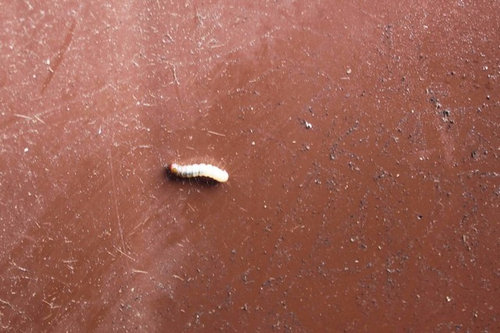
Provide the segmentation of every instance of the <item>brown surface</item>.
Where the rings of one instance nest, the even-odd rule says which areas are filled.
[[[452,331],[499,331],[499,141],[500,4],[494,1],[402,1],[341,1],[220,1],[1,1],[0,21],[0,322],[2,330],[39,331],[137,330],[142,331],[224,330],[231,331]],[[170,162],[209,162],[228,169],[230,182],[215,186],[166,179],[163,166]]]

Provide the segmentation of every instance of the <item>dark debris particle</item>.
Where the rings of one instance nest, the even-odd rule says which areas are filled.
[[[454,124],[454,120],[451,117],[451,111],[447,109],[445,109],[440,113],[442,116],[442,120],[449,123],[450,124]]]
[[[429,102],[434,105],[437,109],[439,109],[443,106],[442,105],[437,98],[438,97],[432,96],[429,98]],[[433,92],[429,90],[428,92],[427,90],[427,93],[431,93]]]

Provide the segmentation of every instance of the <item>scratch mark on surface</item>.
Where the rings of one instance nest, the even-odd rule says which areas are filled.
[[[68,49],[73,37],[73,33],[76,25],[76,20],[73,21],[65,38],[63,43],[59,49],[57,53],[50,62],[49,68],[49,72],[47,76],[42,85],[41,92],[43,94],[45,90],[50,83],[55,73],[63,59],[65,53]]]
[[[175,65],[173,64],[171,65],[174,81],[178,87],[180,84],[180,83],[177,76],[176,69]]]
[[[193,212],[197,212],[196,211],[194,208],[193,206],[192,208],[192,204],[191,206],[188,202],[187,205]]]
[[[218,136],[225,137],[226,135],[222,133],[217,132],[209,130],[207,130],[207,133],[212,134]]]
[[[29,11],[33,10],[34,7],[33,6],[28,0],[24,0],[24,3],[28,6],[28,10],[31,10]]]
[[[40,115],[34,115],[33,117],[21,114],[17,114],[17,113],[13,116],[20,118],[28,120],[35,122],[35,120],[46,125],[46,123],[38,116]]]
[[[116,216],[117,222],[118,227],[122,244],[122,248],[124,252],[125,250],[125,244],[123,235],[123,231],[121,223],[120,215],[118,209],[117,199],[116,194],[117,189],[114,175],[113,158],[112,159],[111,151],[109,151],[109,155],[111,179],[113,188],[112,189],[113,198]],[[121,251],[123,254],[126,254]]]
[[[54,309],[62,307],[60,305],[56,305],[52,302],[49,302],[44,299],[44,300],[41,301],[46,304],[51,308],[49,309]]]
[[[180,280],[184,282],[186,280],[181,277],[175,274],[171,275],[175,278]]]
[[[15,262],[11,261],[11,264],[18,269],[24,272],[28,272],[28,269],[27,269],[16,264]]]
[[[40,122],[46,125],[45,121],[42,120],[38,115],[34,115],[34,118]]]
[[[21,118],[33,121],[34,119],[32,117],[20,114],[16,114],[18,113],[14,114],[15,117]]]
[[[174,81],[175,85],[175,89],[176,95],[177,100],[181,109],[182,111],[183,109],[183,107],[180,94],[180,90],[179,89],[180,83],[177,76],[176,68],[175,64],[170,64]]]
[[[16,312],[22,316],[24,318],[26,318],[25,312],[22,311],[13,306],[11,303],[3,299],[0,299],[0,305],[2,304],[9,307],[12,310]],[[0,313],[2,313],[1,311]]]
[[[2,299],[0,299],[0,303],[1,303],[8,306],[12,309],[14,310],[14,308],[11,303]]]
[[[122,251],[122,250],[115,246],[112,246],[120,253],[134,262],[136,261],[135,259],[126,253]]]
[[[142,222],[137,225],[128,236],[129,237],[133,235],[137,230],[147,222],[148,222],[149,218],[149,217],[147,218]]]

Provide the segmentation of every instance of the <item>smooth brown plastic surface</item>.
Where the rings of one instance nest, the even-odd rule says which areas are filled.
[[[499,332],[499,244],[500,2],[494,1],[68,1],[0,1],[0,319],[1,331],[116,331],[351,332]],[[230,172],[226,184],[168,178],[164,167],[170,163],[211,163]]]

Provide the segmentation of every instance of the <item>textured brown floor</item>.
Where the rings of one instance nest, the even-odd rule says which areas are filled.
[[[500,87],[500,3],[496,1],[122,1],[16,1],[0,0],[0,297],[0,330],[5,331],[158,331],[319,332],[323,331],[496,332],[500,330],[499,198],[500,194]],[[177,181],[166,177],[164,166],[169,163],[212,163],[229,170],[230,182],[214,186],[195,181]]]

